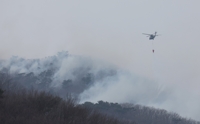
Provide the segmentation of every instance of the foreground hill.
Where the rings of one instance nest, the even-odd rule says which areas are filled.
[[[125,120],[131,122],[135,122],[138,124],[200,124],[200,122],[199,122],[189,119],[184,118],[177,114],[175,113],[165,111],[167,110],[153,108],[151,107],[147,107],[140,105],[130,104],[126,103],[122,104],[114,103],[110,103],[102,101],[99,101],[99,102],[95,104],[90,102],[86,102],[83,104],[81,105],[87,108],[93,109],[110,116],[111,117],[117,118],[121,120]]]
[[[22,91],[20,92],[15,93],[5,92],[3,95],[1,91],[0,94],[0,123],[3,124],[129,124],[134,124],[134,122],[128,123],[130,122],[120,121],[118,120],[99,113],[95,111],[92,111],[83,107],[76,105],[74,100],[71,98],[69,96],[67,100],[63,100],[59,97],[43,92],[28,92]]]
[[[200,124],[199,122],[189,119],[184,118],[175,113],[170,113],[164,110],[157,109],[143,106],[139,105],[129,104],[125,104],[111,103],[100,101],[95,104],[90,102],[86,102],[83,104],[77,104],[73,98],[69,96],[64,100],[61,98],[45,92],[29,91],[21,90],[23,91],[12,92],[4,91],[0,90],[0,123],[3,124],[59,124],[118,124],[176,124]]]

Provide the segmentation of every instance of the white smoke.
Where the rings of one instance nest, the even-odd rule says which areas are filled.
[[[105,79],[100,82],[96,82],[95,85],[86,90],[80,95],[82,103],[83,102],[88,101],[97,102],[100,100],[105,100],[111,102],[121,102],[119,103],[127,102],[145,104],[143,103],[147,104],[153,102],[152,100],[154,100],[157,95],[157,85],[155,82],[148,80],[144,80],[146,79],[142,78],[132,75],[129,73],[121,71],[119,71],[116,76],[113,77],[109,77]]]

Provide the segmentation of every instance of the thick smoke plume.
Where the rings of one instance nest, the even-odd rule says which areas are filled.
[[[144,103],[150,102],[157,97],[158,89],[152,81],[131,75],[131,74],[116,67],[106,63],[97,61],[86,57],[74,56],[70,55],[66,52],[60,52],[55,56],[49,57],[42,59],[25,59],[15,56],[14,56],[7,60],[1,60],[0,69],[2,75],[8,74],[11,75],[11,82],[18,82],[21,86],[29,89],[34,88],[41,90],[55,91],[63,97],[63,93],[70,93],[79,96],[80,102],[89,101],[96,102],[100,100],[104,100],[114,102],[125,102]],[[151,89],[152,93],[146,93],[147,89]],[[145,99],[140,99],[141,96]],[[120,92],[119,95],[115,93]]]

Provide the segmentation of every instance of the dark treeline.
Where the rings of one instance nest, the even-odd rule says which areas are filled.
[[[121,120],[125,120],[130,122],[133,121],[137,123],[138,124],[200,124],[200,122],[199,122],[189,119],[184,118],[175,113],[169,112],[168,112],[165,110],[161,109],[157,109],[150,107],[146,107],[141,105],[137,105],[126,103],[122,104],[114,103],[110,103],[102,101],[99,101],[99,102],[95,104],[90,102],[86,102],[81,106],[95,110],[108,115],[115,118],[120,118]]]
[[[41,92],[33,91],[29,92],[24,90],[16,92],[9,92],[1,90],[0,91],[0,124],[126,124],[129,122],[121,121],[120,121],[111,117],[101,114],[96,111],[92,111],[91,109],[85,108],[81,106],[76,104],[75,100],[73,98],[69,97],[65,100],[61,99],[61,98],[45,92]],[[133,122],[129,124],[134,124]]]
[[[67,95],[68,91],[62,93],[65,94],[65,99],[58,97],[54,91],[47,92],[42,90],[36,91],[37,87],[28,88],[16,81],[16,76],[13,76],[7,73],[0,73],[0,124],[135,124],[133,121],[129,122],[114,118],[98,112],[91,109],[86,108],[78,104],[77,103],[75,98]],[[34,85],[34,83],[32,84],[26,79],[28,85]],[[23,79],[18,80],[24,80]]]

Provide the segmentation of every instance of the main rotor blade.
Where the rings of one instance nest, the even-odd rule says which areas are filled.
[[[153,34],[149,34],[143,33],[142,34],[147,35],[151,35]]]

